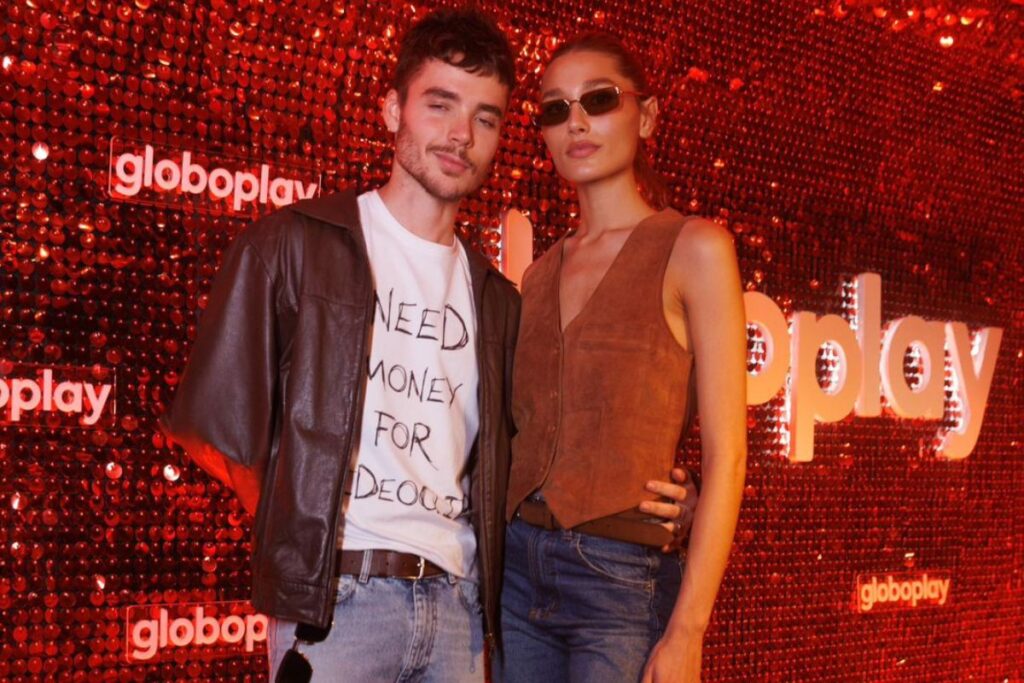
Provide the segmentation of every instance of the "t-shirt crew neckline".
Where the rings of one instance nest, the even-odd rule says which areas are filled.
[[[436,258],[451,258],[457,256],[461,246],[457,237],[452,236],[452,244],[448,245],[441,244],[418,236],[403,225],[391,212],[377,190],[370,191],[367,198],[375,210],[379,220],[376,226],[390,234],[405,246],[428,256]]]

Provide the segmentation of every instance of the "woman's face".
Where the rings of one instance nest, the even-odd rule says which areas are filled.
[[[576,185],[600,181],[622,173],[632,173],[634,159],[641,139],[649,137],[653,131],[657,105],[652,97],[642,102],[633,92],[636,85],[620,73],[616,60],[613,56],[598,52],[578,51],[558,57],[547,68],[541,82],[541,103],[554,100],[577,100],[587,93],[616,85],[622,92],[618,106],[604,114],[587,114],[579,102],[570,104],[567,120],[560,123],[542,126],[542,134],[559,174]]]

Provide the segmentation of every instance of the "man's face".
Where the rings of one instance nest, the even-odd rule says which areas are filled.
[[[456,202],[477,189],[487,177],[499,142],[500,132],[510,90],[493,75],[487,76],[473,74],[439,60],[432,59],[427,61],[409,83],[404,103],[395,90],[389,91],[384,104],[384,118],[389,130],[396,134],[396,172],[403,171],[414,179],[432,196],[442,201]]]

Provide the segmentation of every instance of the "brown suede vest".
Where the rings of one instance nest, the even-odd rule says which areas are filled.
[[[630,510],[642,501],[657,498],[643,489],[649,479],[668,480],[680,440],[688,427],[691,415],[692,355],[680,347],[664,319],[662,297],[664,274],[674,244],[685,218],[669,208],[637,224],[579,315],[561,332],[559,293],[563,241],[557,243],[531,267],[523,286],[523,302],[513,377],[513,414],[518,432],[513,440],[507,514],[510,520],[521,502],[539,489],[560,526],[569,528],[594,519]]]

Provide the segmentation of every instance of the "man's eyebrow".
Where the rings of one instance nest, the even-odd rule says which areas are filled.
[[[586,90],[596,86],[611,85],[615,85],[614,81],[608,78],[603,77],[601,78],[587,80],[583,84],[583,88]],[[541,96],[542,100],[552,97],[565,97],[564,92],[559,88],[554,88],[543,92]]]
[[[424,95],[438,98],[449,101],[456,102],[461,101],[461,97],[455,92],[439,87],[429,87],[424,91]],[[477,107],[478,111],[482,111],[493,115],[500,119],[504,117],[504,110],[498,105],[486,104],[481,104]]]
[[[478,106],[478,110],[491,114],[500,119],[504,117],[504,111],[499,107],[495,105],[487,104],[482,104]]]
[[[459,101],[460,97],[454,92],[437,86],[428,88],[424,91],[424,95],[432,96],[447,100],[455,101]]]

